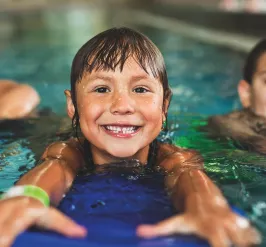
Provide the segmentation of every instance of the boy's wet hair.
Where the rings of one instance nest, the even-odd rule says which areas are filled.
[[[131,57],[148,73],[148,69],[150,69],[153,76],[161,81],[163,87],[164,97],[163,110],[167,112],[165,105],[167,99],[170,101],[172,94],[168,81],[164,60],[162,54],[153,42],[144,35],[129,28],[121,27],[123,28],[113,28],[100,33],[92,38],[81,47],[73,59],[71,73],[71,95],[73,103],[75,107],[75,114],[72,120],[73,127],[77,127],[79,120],[79,116],[77,111],[76,94],[76,85],[82,78],[85,73],[90,73],[95,70],[114,70],[118,67],[122,72],[126,60]]]
[[[266,39],[263,39],[255,45],[255,46],[249,53],[244,66],[243,73],[243,79],[249,83],[250,84],[252,84],[253,77],[255,73],[257,68],[258,62],[261,56],[265,53],[266,53]]]

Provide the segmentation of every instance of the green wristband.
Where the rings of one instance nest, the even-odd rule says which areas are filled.
[[[2,197],[2,199],[5,199],[20,196],[25,196],[29,197],[34,198],[41,202],[44,206],[49,207],[50,203],[50,200],[48,194],[41,188],[37,186],[31,185],[25,185],[23,186],[15,186],[10,188]]]

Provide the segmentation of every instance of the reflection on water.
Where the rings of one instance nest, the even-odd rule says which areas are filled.
[[[236,94],[236,86],[240,77],[243,59],[243,55],[229,50],[193,41],[169,32],[165,32],[147,27],[137,26],[132,21],[132,26],[147,34],[161,49],[165,58],[170,81],[174,94],[169,114],[169,131],[161,137],[165,140],[170,140],[179,145],[199,150],[205,158],[206,169],[211,176],[220,186],[229,200],[244,210],[251,216],[266,236],[265,188],[266,157],[235,149],[232,143],[207,139],[204,135],[198,131],[198,126],[204,125],[207,116],[216,113],[224,113],[236,108],[239,104]],[[0,78],[8,78],[30,83],[38,90],[42,98],[41,108],[48,105],[59,117],[53,121],[47,121],[41,120],[19,125],[14,129],[1,129],[0,170],[0,191],[7,188],[24,172],[33,166],[47,143],[57,139],[55,134],[60,124],[61,118],[65,116],[65,102],[63,90],[69,87],[69,76],[71,60],[78,48],[82,44],[96,33],[114,25],[122,25],[123,19],[118,23],[113,23],[112,15],[119,15],[119,11],[115,12],[100,10],[93,12],[87,9],[81,12],[69,11],[52,11],[23,16],[15,16],[9,20],[17,23],[16,30],[3,39],[1,47],[6,47],[0,51]],[[95,208],[102,206],[107,202],[98,198],[94,203]],[[130,181],[138,181],[138,177],[133,176]],[[33,147],[37,147],[37,151],[31,151]]]
[[[206,120],[204,117],[180,114],[180,126],[188,126],[182,130],[175,130],[172,134],[174,142],[179,145],[195,149],[201,152],[204,157],[205,163],[205,168],[208,174],[219,186],[223,191],[230,203],[237,206],[245,211],[249,216],[255,222],[266,236],[266,226],[265,222],[266,218],[266,204],[264,195],[266,188],[266,157],[262,155],[242,150],[236,149],[231,141],[214,140],[208,139],[204,133],[199,132],[199,127],[204,125]],[[172,122],[176,122],[176,118],[174,118]]]

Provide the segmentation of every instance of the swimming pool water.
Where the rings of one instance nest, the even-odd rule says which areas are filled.
[[[160,48],[165,58],[169,79],[174,95],[171,104],[169,115],[169,121],[170,131],[163,136],[171,138],[178,145],[197,149],[202,152],[205,159],[206,169],[213,179],[219,184],[229,201],[246,211],[266,237],[266,210],[266,205],[264,193],[266,186],[265,176],[266,170],[266,158],[262,156],[235,149],[231,143],[221,142],[207,139],[204,134],[197,131],[197,127],[205,124],[206,117],[212,114],[226,113],[239,107],[236,91],[236,86],[240,77],[244,55],[231,50],[198,42],[167,31],[136,25],[132,21],[132,26],[148,35]],[[119,15],[119,11],[112,14],[103,9],[91,10],[77,10],[67,11],[53,10],[23,15],[10,16],[6,21],[15,27],[2,42],[0,53],[0,78],[8,78],[29,83],[37,89],[41,96],[42,100],[40,108],[49,107],[60,117],[66,116],[63,90],[69,88],[69,77],[71,61],[78,48],[87,40],[95,34],[109,27],[123,23],[123,19],[119,24],[113,21],[112,15]],[[46,128],[40,127],[40,121],[27,122],[25,129],[10,128],[5,130],[1,129],[0,168],[0,191],[7,189],[24,172],[33,166],[47,143],[55,139],[54,134],[60,120],[56,119],[52,124],[50,120],[46,122]],[[37,145],[38,151],[34,152],[29,148]]]

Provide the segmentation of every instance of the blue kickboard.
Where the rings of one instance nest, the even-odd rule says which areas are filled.
[[[115,247],[119,246],[138,247],[154,246],[159,247],[164,246],[181,247],[206,247],[210,246],[205,241],[193,236],[185,236],[179,235],[153,239],[149,240],[138,238],[135,233],[137,225],[145,223],[152,224],[171,216],[176,213],[164,189],[163,177],[162,174],[147,173],[140,175],[133,172],[115,173],[117,172],[108,172],[103,174],[95,174],[79,176],[75,181],[73,186],[59,206],[60,210],[88,229],[88,236],[84,239],[70,239],[56,233],[47,231],[42,231],[34,229],[26,231],[17,238],[13,246],[16,247],[41,246],[58,247],[94,247],[98,246]]]

